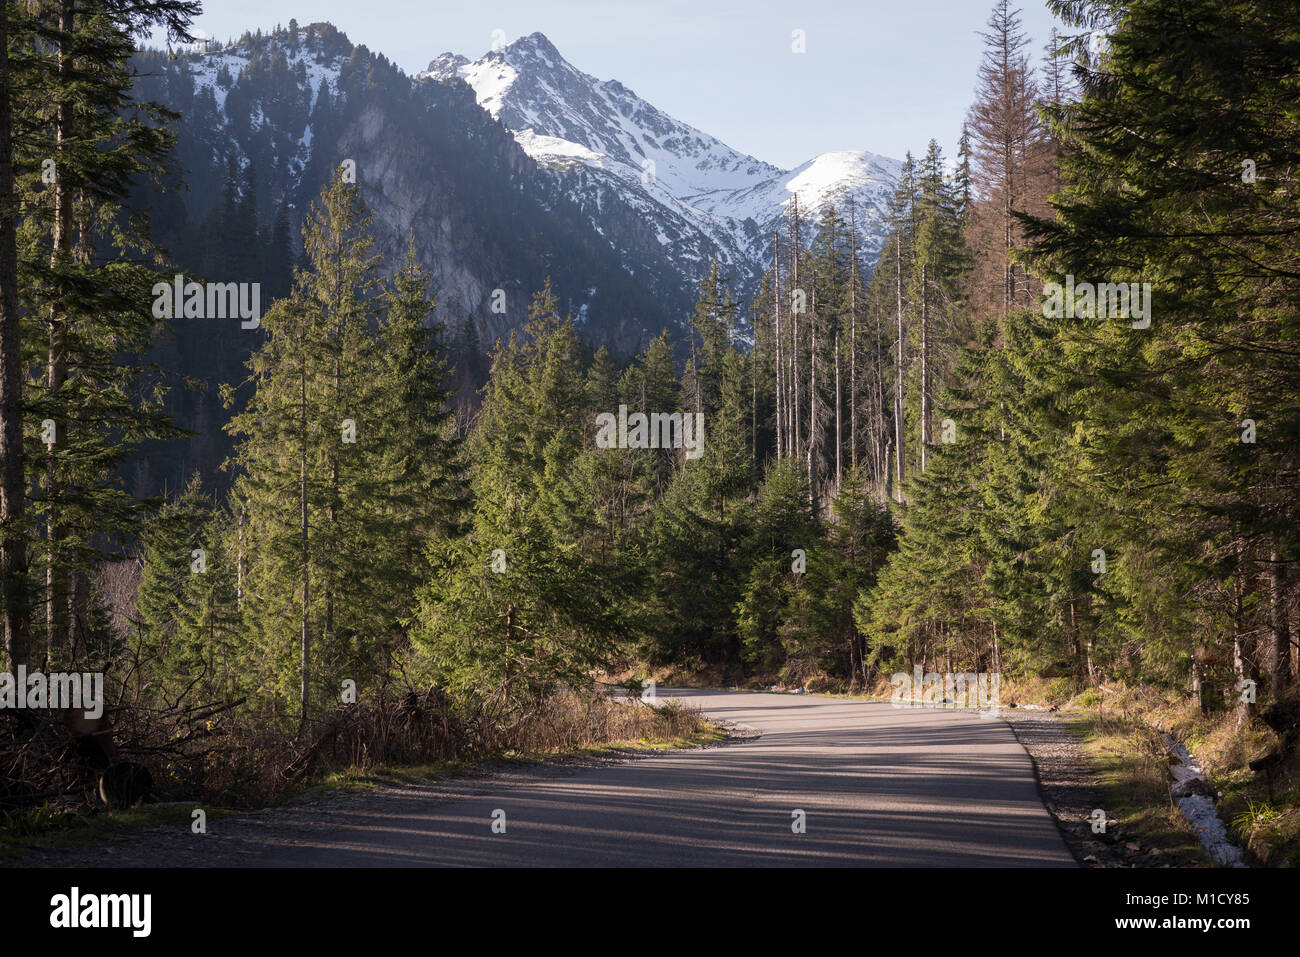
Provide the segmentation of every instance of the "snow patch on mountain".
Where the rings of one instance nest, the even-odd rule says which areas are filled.
[[[554,168],[562,167],[566,164],[577,162],[596,168],[603,168],[606,160],[605,155],[573,142],[555,137],[540,135],[529,129],[515,133],[515,139],[529,156],[542,165]]]

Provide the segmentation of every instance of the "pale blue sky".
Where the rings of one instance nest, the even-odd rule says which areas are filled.
[[[570,63],[599,79],[616,79],[661,109],[760,159],[788,168],[831,149],[863,149],[900,158],[908,148],[921,153],[932,136],[951,158],[972,93],[982,45],[976,33],[983,28],[994,0],[512,0],[472,0],[468,2],[397,0],[210,0],[195,25],[222,41],[250,29],[326,20],[411,73],[422,70],[432,58],[448,49],[475,59],[491,47],[493,31],[502,30],[509,41],[538,30],[546,34]],[[1020,3],[1035,60],[1048,40],[1053,19],[1041,0]],[[805,31],[807,53],[791,53],[791,33]]]

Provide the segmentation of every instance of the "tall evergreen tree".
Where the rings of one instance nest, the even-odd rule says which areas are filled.
[[[270,669],[267,686],[287,694],[286,652],[293,645],[288,623],[297,621],[299,714],[304,723],[312,714],[313,689],[322,694],[375,660],[379,639],[398,610],[371,599],[367,583],[380,573],[372,559],[376,545],[386,545],[386,505],[395,492],[384,469],[391,451],[393,408],[383,397],[375,322],[377,282],[368,215],[355,188],[344,182],[340,172],[313,206],[303,226],[306,263],[298,272],[292,296],[276,303],[262,322],[267,339],[249,361],[253,391],[245,411],[234,416],[226,428],[240,440],[234,461],[241,469],[239,492],[248,516],[243,542],[250,572],[246,614],[255,624]]]
[[[161,395],[142,359],[157,331],[152,288],[163,272],[151,266],[162,258],[149,239],[147,220],[125,213],[125,200],[133,178],[158,177],[174,138],[163,127],[170,114],[149,103],[127,105],[133,79],[129,64],[134,37],[157,26],[182,37],[198,4],[185,2],[66,2],[34,10],[25,21],[26,33],[13,47],[23,53],[25,136],[13,147],[24,172],[19,179],[25,214],[17,239],[21,305],[40,325],[42,377],[29,387],[29,463],[38,474],[35,515],[45,530],[35,549],[44,578],[41,588],[44,659],[76,662],[92,652],[90,578],[103,543],[128,533],[141,510],[124,491],[118,468],[141,440],[178,435],[161,413]]]

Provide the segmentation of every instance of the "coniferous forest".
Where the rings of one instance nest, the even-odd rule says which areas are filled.
[[[1003,699],[1114,715],[1109,731],[1137,750],[1144,710],[1185,731],[1232,784],[1224,812],[1254,865],[1300,862],[1300,697],[1300,21],[1295,4],[1248,0],[1047,0],[1062,27],[1040,50],[1009,0],[993,1],[957,155],[919,142],[892,187],[880,254],[862,249],[859,205],[788,203],[754,284],[714,257],[686,305],[591,251],[562,195],[513,214],[482,171],[482,209],[554,256],[474,246],[514,269],[509,331],[441,312],[418,227],[396,238],[375,224],[379,172],[321,150],[300,170],[269,129],[328,128],[371,101],[413,97],[400,70],[320,23],[244,38],[257,53],[248,75],[220,77],[227,115],[253,115],[236,157],[211,136],[213,93],[182,82],[197,0],[21,0],[0,5],[0,571],[7,671],[103,673],[106,714],[83,725],[47,712],[0,711],[0,829],[41,807],[75,815],[144,798],[259,807],[339,771],[702,735],[706,716],[672,703],[631,710],[611,689],[694,686],[890,697],[891,675],[998,674]],[[344,87],[303,100],[308,76],[284,57],[301,43],[350,62]],[[588,255],[604,273],[610,312],[576,315],[568,263]],[[212,283],[260,283],[260,314],[213,313]],[[425,108],[429,123],[494,124],[451,98]],[[625,310],[659,326],[661,334],[619,339]],[[599,417],[623,415],[618,442],[598,441]],[[669,438],[699,421],[698,451]],[[449,150],[443,168],[476,168]]]

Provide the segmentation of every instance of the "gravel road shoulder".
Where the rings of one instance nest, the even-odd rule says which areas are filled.
[[[1104,807],[1101,784],[1094,767],[1085,754],[1078,739],[1069,731],[1062,717],[1055,713],[1003,709],[1002,715],[1032,759],[1043,803],[1051,814],[1076,860],[1085,867],[1134,868],[1157,868],[1171,866],[1159,851],[1125,834],[1114,818],[1108,820],[1104,834],[1093,834],[1093,809]]]

